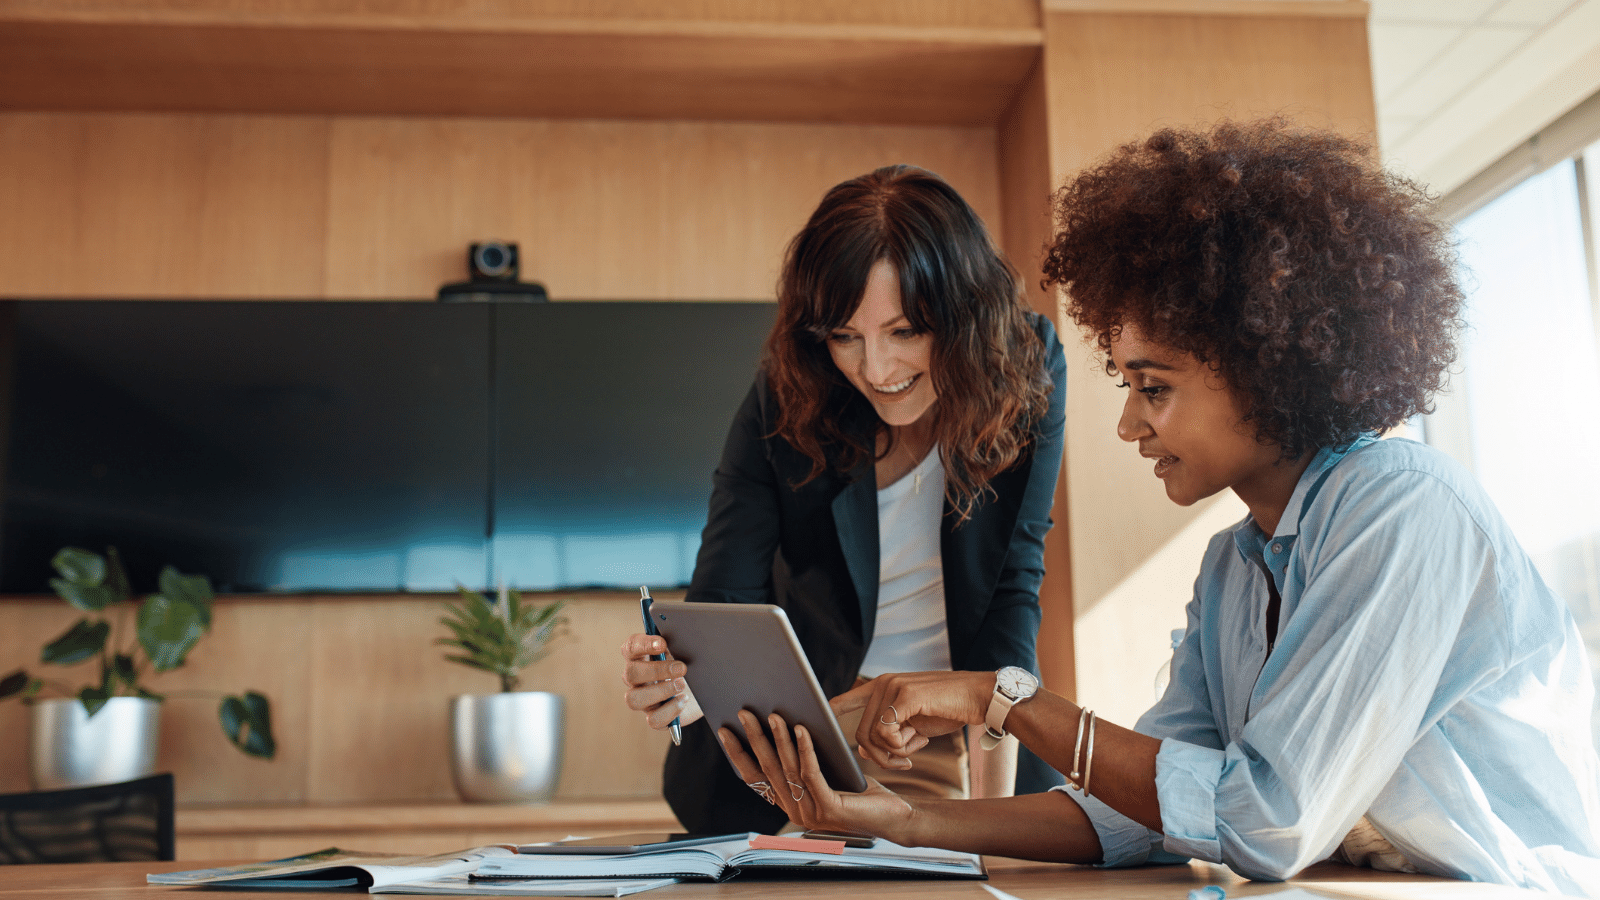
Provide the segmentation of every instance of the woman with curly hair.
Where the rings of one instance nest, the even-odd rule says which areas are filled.
[[[1250,515],[1214,538],[1204,556],[1166,694],[1129,731],[1022,679],[963,672],[887,676],[836,700],[836,709],[861,708],[860,746],[883,766],[902,763],[929,738],[965,724],[1009,731],[1070,777],[1071,788],[1051,794],[961,804],[901,798],[877,786],[858,796],[833,793],[818,774],[809,735],[745,720],[755,759],[722,736],[741,773],[793,778],[808,788],[789,814],[804,825],[870,831],[901,843],[1112,866],[1195,858],[1226,864],[1244,876],[1278,881],[1321,859],[1600,897],[1600,768],[1590,734],[1591,672],[1576,626],[1471,475],[1429,446],[1378,435],[1427,410],[1454,356],[1462,306],[1450,238],[1419,188],[1374,166],[1362,144],[1269,121],[1200,133],[1168,130],[1123,148],[1055,195],[1058,231],[1046,263],[1047,280],[1067,290],[1067,313],[1089,333],[1128,395],[1116,431],[1148,458],[1172,501],[1184,505],[1232,489]]]
[[[708,517],[687,600],[775,604],[784,607],[824,691],[834,697],[864,679],[890,672],[1016,666],[1035,671],[1044,542],[1062,452],[1065,360],[1051,322],[1027,309],[1017,276],[997,250],[979,217],[945,180],[916,167],[890,165],[830,189],[788,250],[779,283],[778,312],[757,378],[734,420],[716,473]],[[734,776],[685,684],[683,662],[649,660],[666,649],[662,638],[634,634],[624,645],[626,702],[658,730],[679,718],[684,743],[668,750],[664,791],[681,823],[692,831],[775,831],[785,824],[784,813]],[[911,796],[965,796],[966,746],[953,735],[942,737],[918,772],[872,770]],[[1010,761],[998,754],[985,754],[974,779],[985,793],[1010,792]]]

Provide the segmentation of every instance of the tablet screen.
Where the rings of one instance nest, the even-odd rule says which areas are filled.
[[[775,712],[791,725],[802,724],[810,731],[824,777],[837,790],[858,792],[866,789],[866,782],[782,608],[761,604],[657,602],[652,607],[652,617],[674,656],[688,665],[687,681],[712,728],[727,727],[737,736],[744,735],[736,713],[746,708],[762,719]]]

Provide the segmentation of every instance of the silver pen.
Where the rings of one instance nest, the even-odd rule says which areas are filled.
[[[646,635],[659,636],[651,613],[653,601],[646,586],[641,586],[641,609]],[[669,725],[670,734],[674,745],[681,745],[681,739],[682,731],[679,719],[675,717]],[[653,654],[649,658],[654,661],[665,660],[665,654]]]

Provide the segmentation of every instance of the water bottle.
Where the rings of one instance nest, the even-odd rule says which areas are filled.
[[[1163,696],[1170,681],[1171,669],[1171,655],[1168,659],[1161,665],[1156,674],[1154,682],[1154,688],[1155,696],[1158,700]],[[1181,643],[1185,633],[1185,627],[1171,630],[1170,637],[1170,648],[1174,652]]]

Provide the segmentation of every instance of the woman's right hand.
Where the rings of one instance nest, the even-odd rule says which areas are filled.
[[[858,755],[887,769],[910,769],[909,757],[927,745],[929,738],[951,733],[965,726],[982,725],[994,689],[995,672],[935,671],[915,673],[892,673],[879,676],[829,701],[836,717],[858,710],[862,711],[857,733]]]
[[[623,679],[628,688],[623,698],[630,709],[644,712],[650,728],[664,730],[676,718],[684,727],[702,718],[703,714],[685,680],[687,669],[683,662],[672,659],[664,638],[656,635],[633,634],[620,647],[625,662]],[[653,661],[650,656],[660,654],[667,658]]]
[[[748,751],[730,728],[720,728],[716,737],[741,780],[771,803],[780,806],[790,821],[807,829],[856,832],[878,836],[909,845],[906,829],[915,811],[908,801],[869,778],[867,789],[859,794],[836,792],[822,775],[810,734],[803,726],[795,726],[792,733],[783,718],[773,713],[764,723],[747,709],[738,713]]]

